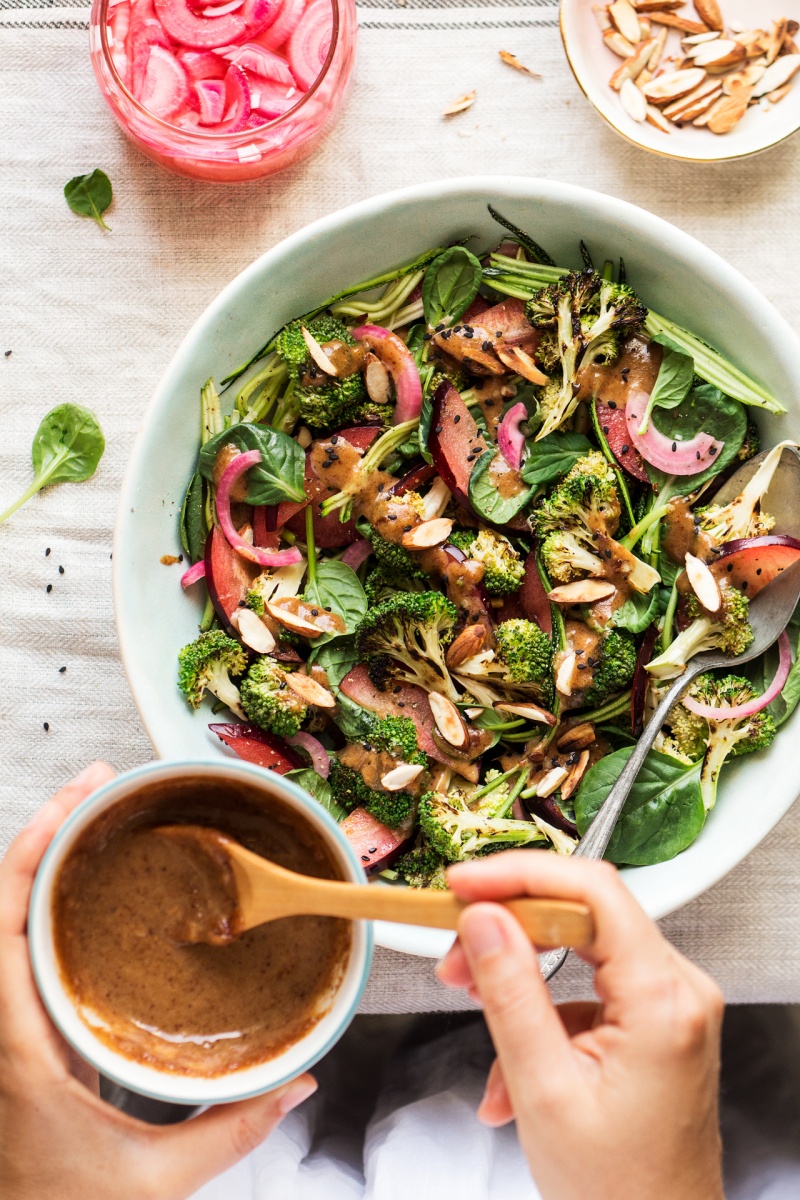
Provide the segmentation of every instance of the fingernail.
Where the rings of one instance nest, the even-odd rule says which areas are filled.
[[[89,783],[94,776],[98,764],[94,761],[85,768],[74,778],[73,783],[77,785],[83,785]]]
[[[278,1106],[281,1113],[286,1115],[301,1104],[316,1092],[318,1085],[315,1079],[308,1077],[295,1080],[285,1088],[280,1098]]]
[[[488,909],[471,911],[466,918],[462,918],[459,928],[459,936],[468,956],[474,960],[480,960],[501,952],[506,946],[505,930],[500,920]]]

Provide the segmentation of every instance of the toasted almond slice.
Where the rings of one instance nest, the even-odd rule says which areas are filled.
[[[468,109],[474,104],[477,94],[476,90],[469,92],[451,104],[443,110],[443,116],[455,115]]]
[[[706,25],[691,21],[681,17],[672,12],[663,10],[651,10],[649,14],[651,21],[688,34],[704,33],[709,31]]]
[[[402,544],[403,548],[420,550],[434,547],[443,543],[452,531],[454,524],[453,519],[441,517],[422,522],[403,535]]]
[[[720,34],[716,31],[713,31],[701,34],[689,35],[681,40],[681,45],[688,53],[693,46],[701,45],[719,38]]]
[[[698,127],[707,127],[709,123],[714,117],[727,98],[724,94],[718,98],[706,112],[692,122],[693,126]]]
[[[324,373],[332,376],[336,376],[336,370],[320,344],[304,325],[301,330],[304,340],[314,362]]]
[[[781,48],[780,55],[795,54],[800,53],[800,48],[795,41],[791,37],[787,36],[784,40]]]
[[[724,96],[709,110],[710,116],[706,126],[714,133],[720,135],[727,133],[740,121],[747,111],[752,94],[753,89],[747,88],[741,88],[731,96]]]
[[[754,98],[759,98],[782,87],[791,80],[800,68],[800,55],[786,55],[777,59],[764,73],[762,77],[755,85],[753,92]]]
[[[429,702],[436,726],[443,739],[457,749],[462,750],[469,745],[469,731],[459,711],[449,698],[437,692],[431,692],[428,697]]]
[[[709,59],[704,55],[696,57],[694,61],[698,66],[702,65],[711,74],[719,75],[743,64],[747,59],[745,49],[734,42],[736,49],[721,57]]]
[[[501,362],[519,375],[538,386],[545,386],[549,381],[549,377],[538,368],[532,357],[518,347],[496,348],[497,355]]]
[[[663,132],[669,134],[672,132],[673,127],[667,119],[663,115],[659,109],[652,104],[648,104],[646,118],[647,122]]]
[[[620,89],[620,102],[627,113],[636,123],[644,123],[646,119],[647,107],[647,101],[641,87],[630,79],[626,79]]]
[[[538,79],[542,78],[541,74],[533,71],[525,65],[513,54],[504,50],[499,50],[499,56],[504,63],[519,72],[534,78]]]
[[[640,40],[648,40],[652,35],[652,25],[648,18],[644,17],[640,17],[639,20],[640,36]]]
[[[654,77],[654,73],[648,68],[646,68],[637,78],[635,85],[637,89],[642,90],[645,86],[651,82]],[[645,100],[645,113],[646,111],[647,103]]]
[[[382,405],[388,404],[391,399],[391,389],[390,376],[387,368],[374,354],[370,354],[367,358],[364,374],[364,382],[370,399],[375,403]]]
[[[634,54],[623,62],[611,78],[610,85],[613,89],[618,91],[626,79],[636,80],[641,72],[645,69],[655,46],[656,39],[652,38],[635,48]]]
[[[453,670],[482,650],[486,639],[486,628],[481,624],[474,624],[464,628],[447,650],[445,662],[448,668]]]
[[[654,11],[668,11],[678,9],[685,6],[686,0],[632,0],[633,6],[638,13],[645,13],[650,14]]]
[[[584,750],[580,755],[578,761],[571,769],[567,778],[561,786],[561,797],[565,800],[572,796],[578,787],[589,764],[590,756],[589,750]]]
[[[685,70],[662,75],[651,82],[644,90],[644,94],[650,102],[657,104],[666,104],[688,94],[703,83],[706,78],[706,72],[701,68],[690,68]]]
[[[766,70],[765,65],[758,63],[751,63],[742,70],[728,75],[722,81],[723,92],[730,96],[743,87],[752,87],[762,78]]]
[[[721,86],[718,80],[707,79],[696,89],[664,108],[663,112],[666,117],[673,120],[686,109],[711,94],[719,94]]]
[[[724,31],[724,22],[719,5],[716,0],[694,0],[694,6],[698,16],[703,23],[711,29],[720,32]]]
[[[299,672],[287,672],[286,681],[288,687],[304,700],[307,704],[325,708],[334,708],[337,701],[331,692],[310,676]]]
[[[690,47],[687,51],[687,56],[694,60],[695,65],[699,66],[704,65],[705,61],[714,61],[736,51],[740,57],[744,55],[744,47],[737,41],[716,36],[713,40]]]
[[[690,584],[697,598],[704,609],[711,614],[717,613],[722,605],[722,596],[719,586],[709,568],[705,562],[687,551],[685,558],[686,573]]]
[[[464,714],[468,720],[474,720],[481,716],[484,711],[484,707],[473,707],[465,709]]]
[[[584,722],[567,730],[557,741],[557,749],[563,753],[586,749],[594,743],[596,739],[595,726],[590,722]]]
[[[247,523],[238,529],[239,536],[243,538],[250,545],[254,545],[254,532],[251,524]]]
[[[800,30],[800,22],[790,19],[787,23],[787,36],[794,37]]]
[[[612,28],[612,22],[608,12],[608,6],[604,5],[593,5],[593,10],[599,26],[603,32]]]
[[[782,87],[768,94],[767,99],[771,104],[776,104],[783,100],[789,93],[792,89],[793,83],[789,82]]]
[[[609,598],[614,595],[616,588],[612,582],[604,580],[586,579],[555,587],[548,594],[548,598],[551,602],[562,605],[591,604]]]
[[[678,116],[673,116],[672,119],[677,125],[682,126],[690,123],[708,111],[712,106],[723,94],[721,87],[718,87],[715,91],[685,107]]]
[[[265,605],[267,613],[286,629],[309,638],[315,638],[320,636],[324,631],[322,627],[275,602],[269,602]]]
[[[668,34],[667,27],[661,26],[655,36],[655,45],[653,50],[647,63],[646,69],[654,74],[661,62],[666,45]]]
[[[570,652],[565,655],[558,667],[555,674],[555,680],[556,690],[562,695],[567,696],[571,695],[572,691],[573,677],[577,660],[574,652]]]
[[[248,608],[234,609],[231,615],[231,623],[237,631],[245,644],[257,653],[262,654],[268,654],[275,648],[276,642],[270,630],[261,618],[252,610]]]
[[[569,773],[568,769],[563,767],[555,767],[546,773],[536,786],[536,796],[540,798],[546,798],[556,791],[567,778]]]
[[[603,32],[603,39],[607,47],[620,57],[624,59],[630,58],[635,52],[635,46],[626,40],[615,28],[609,28]]]
[[[775,23],[772,33],[767,40],[766,49],[767,64],[770,65],[776,60],[780,51],[787,32],[788,22],[788,18],[782,18]]]
[[[415,764],[400,763],[397,767],[393,768],[381,778],[381,785],[388,791],[398,791],[403,789],[416,779],[425,769],[423,765]]]
[[[305,426],[301,426],[295,436],[295,439],[302,449],[307,449],[313,439],[310,430]]]
[[[556,725],[556,717],[545,709],[531,703],[521,702],[509,702],[495,704],[495,710],[499,712],[514,716],[518,716],[530,721],[542,723],[552,727]]]
[[[615,27],[630,43],[637,44],[641,39],[641,33],[638,15],[629,0],[616,0],[609,7],[609,15]]]

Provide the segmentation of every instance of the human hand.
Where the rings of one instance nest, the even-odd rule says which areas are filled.
[[[554,1005],[539,970],[536,951],[510,913],[495,903],[472,903],[459,918],[459,939],[437,969],[440,980],[450,986],[466,988],[482,1005],[497,1054],[478,1113],[485,1125],[501,1125],[516,1118],[519,1138],[543,1200],[724,1200],[717,1110],[722,997],[715,984],[670,945],[637,904],[611,865],[518,850],[450,868],[447,878],[453,891],[465,901],[497,901],[525,894],[586,902],[593,912],[596,940],[580,955],[594,967],[598,1003]]]
[[[0,866],[0,1195],[6,1200],[117,1200],[123,1193],[126,1200],[184,1200],[210,1179],[224,1171],[259,1145],[284,1116],[316,1090],[314,1078],[306,1074],[273,1092],[249,1101],[215,1107],[190,1122],[170,1127],[152,1127],[123,1114],[99,1099],[96,1076],[73,1056],[49,1020],[36,990],[29,959],[25,924],[35,872],[58,826],[83,799],[114,777],[112,767],[96,762],[49,800],[11,846]]]

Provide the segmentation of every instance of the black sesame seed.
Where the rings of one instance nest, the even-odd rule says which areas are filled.
[[[398,701],[397,703],[399,708],[404,708],[406,705],[404,701]]]
[[[475,329],[471,325],[465,324],[463,327],[464,332],[468,334],[473,334]]]
[[[608,427],[607,425],[602,427],[604,435],[608,435],[609,431],[609,425]]]
[[[592,667],[595,665],[596,661],[592,656],[587,657],[587,662],[590,667]]]
[[[577,670],[582,671],[586,670],[587,668],[587,664],[583,663],[578,663],[577,666]]]
[[[442,432],[443,428],[441,425],[437,425],[434,430],[434,432],[439,436]]]
[[[413,526],[409,524],[404,526],[404,530],[402,530],[406,533],[410,532]]]
[[[58,572],[60,575],[64,575],[65,571],[64,567],[60,564],[58,568]],[[181,554],[179,557],[179,561],[183,561],[183,557]]]
[[[496,337],[498,338],[502,338],[503,336],[503,332],[502,330],[498,330],[497,332],[496,330]]]
[[[402,687],[401,685],[397,685],[393,690],[393,694],[398,694],[402,692]]]
[[[393,521],[397,520],[397,515],[395,514],[388,514],[388,520]]]
[[[246,607],[246,601],[244,600],[239,600],[237,603],[237,607],[242,608]]]
[[[612,410],[616,410],[617,406],[616,402],[609,400],[608,403],[608,408]]]
[[[369,848],[368,853],[369,854],[373,854],[377,852],[377,847],[372,847],[374,848]]]
[[[439,323],[435,328],[435,332],[438,333],[445,329],[445,327],[444,323]]]
[[[473,330],[469,330],[465,327],[463,332],[463,336],[468,339],[472,339],[474,336]]]
[[[49,556],[51,553],[51,548],[48,547],[45,551],[45,557]]]
[[[495,405],[495,401],[488,398],[485,402],[485,407],[488,408],[493,408]]]
[[[756,575],[759,576],[762,574],[762,569],[760,568],[759,567],[756,571]]]
[[[733,571],[733,564],[729,564],[727,567],[727,570],[729,573]]]
[[[369,855],[361,855],[361,860],[365,862],[369,862]]]
[[[456,414],[453,419],[453,424],[457,424],[459,423],[461,418],[460,414]]]
[[[712,456],[716,455],[718,447],[714,446],[713,446],[709,448],[709,454]]]
[[[612,557],[612,552],[610,549],[606,549],[604,553],[607,560],[610,560]]]
[[[312,616],[317,617],[315,616],[319,615],[319,610],[315,608],[312,608],[311,612]]]
[[[46,593],[51,593],[53,589],[53,585],[52,584],[48,584],[46,588]]]
[[[326,469],[331,467],[333,462],[329,461],[324,461],[321,465],[323,469]]]
[[[453,330],[447,329],[441,335],[443,340],[448,340],[452,337]]]
[[[59,668],[59,672],[60,674],[64,674],[66,672],[67,668],[66,666],[63,666]]]
[[[12,355],[12,351],[7,349],[4,353],[4,358],[8,358]]]
[[[620,449],[620,454],[624,456],[628,454],[630,447],[625,443]]]
[[[741,584],[741,589],[743,592],[747,590],[748,586],[748,581],[744,580]]]
[[[377,488],[378,492],[380,492],[384,490],[385,486],[383,482],[379,483]]]
[[[493,347],[491,342],[487,340],[482,342],[482,349],[488,353],[492,351]]]
[[[45,732],[49,732],[50,728],[49,724],[46,720],[43,724],[43,728]]]
[[[330,440],[333,445],[337,444],[339,439],[339,435],[337,434],[333,434]]]
[[[696,454],[696,460],[699,461],[700,461],[701,457],[701,455],[699,451],[697,451]]]
[[[671,452],[676,452],[677,448],[677,444],[674,440],[671,447]]]

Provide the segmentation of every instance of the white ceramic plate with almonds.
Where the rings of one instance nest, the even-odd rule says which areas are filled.
[[[800,129],[800,0],[611,0],[561,0],[561,32],[569,63],[582,90],[603,119],[630,142],[663,156],[694,162],[717,162],[744,158],[777,145]]]

